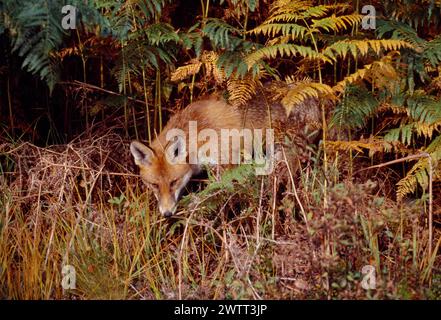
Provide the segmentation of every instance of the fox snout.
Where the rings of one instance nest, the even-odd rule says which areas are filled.
[[[167,218],[172,216],[176,211],[177,207],[177,199],[174,199],[173,195],[171,195],[167,197],[162,197],[158,199],[159,205],[159,210],[162,215]]]

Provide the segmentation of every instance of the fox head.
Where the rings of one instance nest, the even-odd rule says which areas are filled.
[[[154,193],[157,199],[160,213],[165,217],[170,217],[175,213],[180,196],[183,189],[187,184],[193,173],[192,167],[184,161],[176,161],[185,157],[185,149],[180,139],[170,140],[164,148],[151,148],[137,141],[133,141],[130,146],[130,150],[134,158],[136,164],[140,169],[140,175],[142,180]]]

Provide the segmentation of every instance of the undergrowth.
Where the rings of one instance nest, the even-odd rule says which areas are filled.
[[[359,182],[355,179],[341,179],[328,185],[327,202],[324,207],[323,176],[322,168],[315,165],[313,152],[309,161],[298,163],[298,158],[287,156],[276,164],[274,172],[267,176],[254,176],[253,165],[244,165],[223,172],[211,171],[207,179],[191,182],[204,191],[190,192],[182,201],[177,216],[168,220],[157,214],[154,198],[133,173],[131,158],[121,162],[128,153],[127,144],[116,135],[107,135],[94,140],[80,139],[72,144],[48,148],[39,148],[30,144],[4,144],[0,147],[3,174],[0,183],[0,264],[0,294],[2,298],[41,299],[282,299],[385,299],[439,299],[440,285],[439,230],[435,228],[433,257],[428,256],[427,248],[428,234],[426,209],[422,200],[398,202],[386,196],[384,182],[380,175]],[[74,266],[76,273],[76,290],[62,290],[63,277],[62,268],[67,265]],[[376,275],[376,290],[365,290],[362,286],[364,265],[373,265]]]

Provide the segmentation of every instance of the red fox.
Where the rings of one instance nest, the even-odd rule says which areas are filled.
[[[231,105],[219,98],[211,98],[194,102],[181,111],[172,116],[162,131],[149,147],[137,141],[133,141],[130,146],[130,150],[139,169],[142,181],[152,189],[158,201],[160,214],[168,218],[175,213],[181,192],[192,176],[200,172],[204,163],[215,164],[221,164],[238,163],[230,161],[235,155],[239,155],[244,147],[244,130],[268,129],[280,122],[287,119],[284,108],[280,105],[272,106],[270,113],[266,103],[260,100],[243,107],[236,107]],[[201,151],[210,135],[220,146],[226,143],[227,147],[220,150],[209,149],[205,157],[201,157]],[[242,142],[238,144],[229,143],[230,135],[224,135],[225,129],[241,134]],[[198,135],[192,145],[191,139]],[[183,134],[170,134],[176,131]]]

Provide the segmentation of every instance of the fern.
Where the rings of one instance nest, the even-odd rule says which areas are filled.
[[[235,45],[234,40],[240,40],[239,38],[235,38],[233,35],[241,33],[240,31],[227,23],[219,19],[209,18],[207,22],[202,31],[213,43],[217,47],[221,48],[226,49],[230,48]]]
[[[429,160],[426,158],[421,158],[411,169],[406,175],[406,176],[397,183],[397,198],[400,200],[410,193],[414,193],[416,190],[418,185],[423,188],[423,190],[427,188],[429,179]],[[422,150],[426,152],[430,155],[434,172],[434,180],[439,180],[441,177],[441,169],[439,163],[441,159],[441,136],[436,137],[427,148]]]
[[[50,54],[59,47],[65,34],[60,22],[62,17],[61,12],[62,1],[57,2],[40,0],[38,1],[5,1],[3,4],[4,15],[9,17],[3,21],[6,23],[5,28],[10,30],[12,37],[13,52],[17,52],[19,56],[23,57],[22,67],[33,74],[39,75],[42,80],[46,81],[51,91],[58,80],[58,65]]]
[[[212,51],[205,51],[199,58],[191,60],[188,65],[182,66],[176,69],[171,75],[172,81],[180,81],[197,74],[202,70],[202,67],[204,67],[206,77],[213,78],[217,84],[221,84],[225,82],[226,78],[225,73],[223,69],[218,67],[219,56],[216,52]]]
[[[140,75],[146,69],[161,69],[161,64],[170,65],[176,60],[177,45],[181,40],[180,36],[171,25],[158,21],[163,7],[167,1],[163,0],[149,0],[145,1],[135,0],[120,5],[113,9],[108,18],[113,31],[112,34],[115,39],[120,42],[122,48],[121,53],[116,62],[112,72],[118,83],[121,93],[129,79],[129,74]]]
[[[255,167],[253,164],[243,164],[236,167],[225,171],[218,181],[214,176],[210,174],[209,177],[210,182],[207,186],[203,191],[199,192],[198,196],[204,197],[219,191],[223,192],[228,193],[234,192],[237,186],[243,186],[254,177]]]
[[[336,16],[334,15],[318,20],[313,21],[311,28],[313,32],[318,32],[322,29],[327,32],[332,31],[338,32],[344,30],[351,28],[359,24],[363,18],[363,16],[359,14],[352,14],[348,15]]]
[[[423,92],[418,91],[411,95],[405,96],[404,100],[406,115],[401,126],[398,128],[393,128],[386,134],[384,138],[389,141],[399,140],[409,146],[412,142],[413,134],[422,135],[430,139],[433,137],[434,132],[438,130],[441,126],[441,103],[433,97],[427,95]]]
[[[417,91],[412,95],[408,97],[407,102],[410,117],[414,120],[420,122],[428,124],[433,124],[441,121],[441,102],[436,100],[434,97],[428,95],[422,91]]]
[[[201,24],[197,23],[191,27],[187,32],[179,32],[178,34],[180,38],[181,42],[183,46],[186,50],[190,50],[192,49],[194,50],[197,57],[199,57],[202,51],[203,38],[200,32],[195,31],[199,26]]]
[[[275,36],[280,34],[284,36],[289,36],[293,40],[298,38],[303,39],[308,31],[308,28],[297,24],[289,23],[273,23],[269,24],[263,24],[247,32],[250,34],[254,34],[256,35],[261,34],[265,36],[275,37]]]
[[[149,45],[154,46],[161,46],[165,45],[170,42],[177,43],[180,39],[172,26],[168,24],[164,23],[156,23],[150,25],[143,29],[143,33],[144,33]]]
[[[430,41],[426,44],[426,47],[422,55],[423,59],[427,60],[431,65],[435,67],[436,66],[441,62],[441,35],[438,35],[437,37]]]
[[[367,119],[373,115],[374,115],[379,105],[379,103],[372,93],[362,87],[352,86],[348,86],[346,89],[345,94],[341,101],[337,105],[332,116],[330,124],[331,127],[336,127],[340,129],[349,129],[362,128],[365,124]]]
[[[425,40],[418,37],[416,30],[410,26],[404,23],[398,21],[390,20],[384,20],[380,19],[377,23],[377,27],[376,32],[378,37],[382,38],[389,34],[391,39],[399,39],[404,40],[412,44],[413,47],[421,50],[425,45]]]
[[[414,128],[414,124],[409,124],[405,125],[402,125],[398,128],[391,129],[383,138],[387,141],[400,141],[404,144],[408,146],[411,144],[412,140],[412,135]]]
[[[408,66],[408,74],[407,81],[408,87],[411,93],[413,92],[415,86],[414,75],[417,74],[422,82],[428,82],[431,78],[427,71],[427,66],[429,65],[433,67],[437,66],[441,61],[441,37],[439,35],[430,41],[426,41],[418,36],[416,30],[404,23],[396,21],[388,21],[380,20],[377,32],[379,37],[388,36],[396,40],[404,40],[412,44],[415,50],[413,51],[405,51],[403,55],[403,60]]]
[[[203,63],[197,60],[193,60],[195,61],[191,61],[188,65],[182,66],[176,69],[171,75],[171,81],[180,81],[196,74],[199,73],[200,69],[203,64]]]
[[[354,141],[327,141],[326,144],[328,149],[332,151],[346,151],[344,152],[353,151],[362,153],[365,149],[369,151],[369,157],[373,157],[377,153],[381,153],[395,151],[403,151],[404,147],[397,141],[386,141],[380,138],[372,137],[366,139],[362,139]]]
[[[245,55],[253,50],[253,48],[260,47],[258,44],[244,39],[243,33],[238,29],[219,19],[210,18],[202,30],[203,34],[208,37],[212,43],[213,47],[223,52],[220,53],[216,63],[218,69],[223,71],[227,78],[234,75],[234,77],[243,78],[248,74],[249,69],[247,64],[244,60]],[[257,75],[258,71],[258,67],[255,66],[252,71],[253,75]]]
[[[160,63],[163,62],[166,64],[172,64],[175,59],[175,57],[172,50],[169,50],[165,47],[159,47],[151,45],[149,40],[139,42],[135,41],[131,41],[123,48],[120,56],[116,61],[115,66],[112,70],[112,73],[115,77],[118,83],[120,92],[122,92],[125,83],[129,81],[128,74],[132,73],[139,76],[142,72],[143,68],[154,69],[160,69]]]
[[[304,20],[312,18],[320,18],[325,16],[329,11],[348,8],[349,6],[345,4],[325,5],[316,5],[311,1],[283,1],[275,1],[272,7],[270,17],[266,21],[266,23],[280,22],[281,21],[288,22],[295,21]]]
[[[265,58],[274,59],[279,56],[282,57],[290,57],[298,55],[305,58],[320,60],[329,61],[326,57],[319,53],[315,51],[311,48],[306,46],[291,44],[279,44],[268,47],[264,47],[256,51],[246,57],[246,62],[249,68],[250,68],[254,65],[260,60]]]
[[[227,83],[227,89],[232,96],[232,101],[237,104],[240,99],[243,103],[245,98],[242,91],[234,92],[234,89],[242,87],[239,83],[243,80],[242,84],[246,83],[246,79],[250,79],[250,76],[258,77],[260,73],[260,67],[256,65],[250,69],[244,59],[247,53],[251,52],[255,48],[261,47],[259,44],[246,40],[243,31],[236,28],[221,19],[209,18],[206,22],[199,35],[192,32],[197,28],[198,24],[192,27],[187,34],[191,34],[191,38],[185,34],[180,36],[187,48],[193,47],[194,43],[202,43],[202,37],[206,37],[211,43],[213,51],[206,51],[199,56],[199,52],[195,49],[197,57],[191,61],[189,65],[178,68],[172,75],[173,80],[180,80],[197,74],[203,70],[205,79],[213,78],[217,84],[224,84],[226,79],[230,79]]]
[[[391,19],[408,24],[410,26],[416,29],[425,25],[434,24],[439,26],[441,13],[441,5],[439,1],[431,0],[416,0],[398,1],[384,0],[384,14]]]
[[[434,97],[428,95],[421,91],[416,91],[415,93],[405,95],[403,102],[406,112],[404,115],[402,110],[399,112],[403,117],[400,127],[391,129],[384,137],[384,140],[392,142],[399,141],[405,145],[410,146],[415,142],[418,136],[422,135],[429,139],[433,139],[429,145],[420,149],[420,151],[426,152],[431,156],[434,166],[435,172],[438,172],[438,163],[441,156],[441,137],[438,132],[441,127],[441,103]],[[416,191],[418,185],[422,187],[423,189],[427,187],[429,163],[427,158],[422,158],[415,164],[402,180],[397,183],[397,198],[401,199],[408,194]],[[439,179],[439,174],[435,174],[434,179]]]
[[[236,79],[232,78],[227,81],[227,90],[229,94],[229,100],[232,105],[237,106],[241,106],[246,104],[256,93],[257,87],[262,84],[258,80],[254,80],[254,79],[250,77],[243,79]]]
[[[122,41],[126,41],[134,27],[133,16],[137,17],[136,22],[150,20],[159,14],[166,1],[162,0],[132,1],[125,3],[110,1],[85,2],[80,0],[38,0],[32,1],[16,0],[5,0],[2,4],[2,26],[0,33],[9,29],[13,46],[12,51],[23,57],[23,68],[38,76],[47,83],[51,92],[59,77],[59,62],[57,52],[62,46],[64,38],[68,33],[62,27],[61,23],[62,17],[61,8],[67,4],[75,6],[80,14],[78,15],[77,28],[82,28],[90,32],[100,31],[97,35],[112,36]],[[176,36],[163,25],[158,24],[156,29],[146,29],[147,36],[155,36],[151,44],[157,44],[175,40]],[[169,61],[169,55],[159,47],[158,50],[147,50],[146,58],[152,65],[157,65],[156,57]],[[101,11],[109,7],[113,10],[107,10],[107,16],[101,15]],[[140,39],[135,31],[131,36],[136,40]],[[100,26],[96,30],[95,26]]]
[[[157,16],[161,14],[162,9],[169,0],[147,0],[149,1],[142,0],[134,1],[132,0],[131,2],[138,6],[145,17],[142,18],[148,21],[151,21]]]
[[[290,87],[281,101],[286,111],[287,115],[289,115],[295,106],[298,105],[308,98],[320,98],[326,96],[328,99],[333,97],[333,93],[332,88],[327,85],[309,81],[303,82],[300,81]]]
[[[388,40],[382,39],[380,40],[348,40],[338,41],[334,43],[329,46],[323,51],[323,55],[327,57],[332,60],[336,60],[338,56],[344,58],[349,54],[356,59],[360,56],[366,56],[369,52],[370,48],[374,54],[379,55],[384,51],[394,50],[398,50],[404,48],[412,48],[411,44],[403,40]]]
[[[327,141],[327,147],[334,151],[346,151],[353,150],[351,151],[361,152],[365,149],[369,150],[369,156],[371,157],[376,153],[381,152],[402,151],[410,152],[410,150],[406,150],[401,144],[396,141],[387,141],[376,138],[372,138],[356,141]],[[409,171],[404,178],[397,183],[397,198],[400,200],[409,193],[414,193],[418,185],[424,189],[427,188],[429,177],[429,162],[427,158],[421,158]],[[439,161],[441,158],[441,136],[438,136],[429,146],[421,151],[427,152],[431,156],[434,173],[434,180],[441,178],[441,171],[439,165]]]

